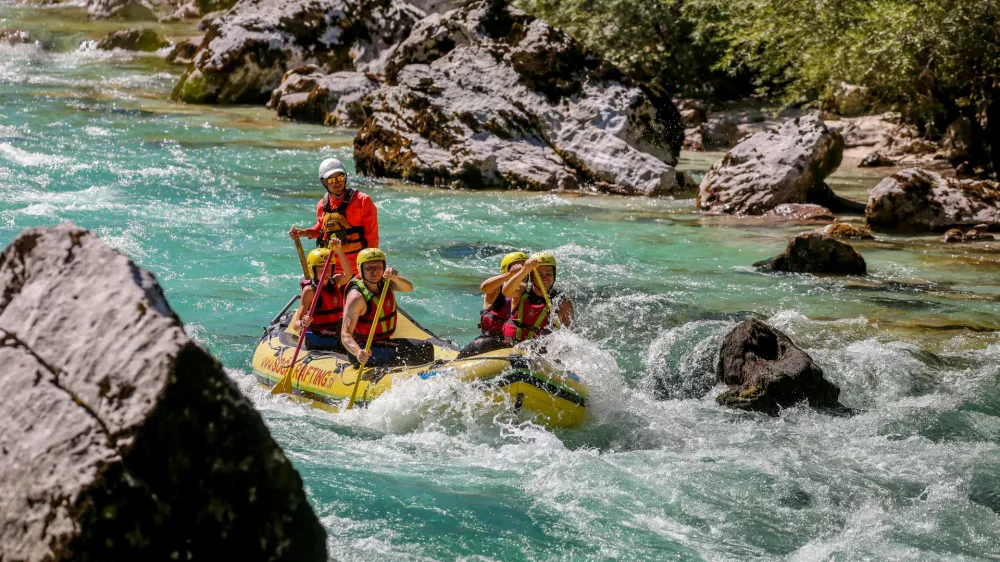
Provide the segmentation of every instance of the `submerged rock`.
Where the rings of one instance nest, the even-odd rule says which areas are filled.
[[[32,36],[28,32],[14,28],[4,28],[0,30],[0,45],[8,45],[31,44],[36,42]]]
[[[359,170],[368,175],[396,177],[425,184],[539,190],[590,188],[622,193],[652,195],[672,192],[680,187],[674,166],[682,139],[678,113],[670,100],[645,91],[564,33],[499,0],[481,1],[445,15],[433,15],[417,23],[407,40],[399,45],[385,66],[386,85],[367,99],[369,118],[355,139],[355,159]]]
[[[87,231],[66,223],[58,227],[25,229],[0,256],[0,373],[5,395],[0,406],[0,556],[5,560],[326,560],[325,532],[307,502],[300,477],[270,435],[261,418],[208,352],[188,337],[153,276],[107,246]]]
[[[782,204],[772,209],[762,216],[769,217],[791,221],[833,221],[835,217],[830,210],[822,206],[814,204]]]
[[[989,228],[988,225],[982,224],[974,227],[964,232],[960,229],[951,229],[945,232],[939,240],[944,243],[956,243],[978,241],[984,241],[995,240],[994,236],[988,233]]]
[[[347,127],[360,127],[364,122],[366,115],[363,102],[366,96],[377,89],[380,85],[363,73],[347,71],[327,74],[314,65],[308,65],[291,70],[285,74],[280,87],[273,92],[267,107],[275,110],[279,117],[300,121]]]
[[[895,162],[878,151],[873,151],[861,159],[861,160],[857,166],[865,168],[872,167],[886,167],[895,165]]]
[[[866,261],[852,246],[820,232],[810,232],[796,236],[791,240],[783,253],[769,260],[755,264],[760,267],[767,267],[775,271],[799,273],[809,273],[847,275],[866,275]]]
[[[882,181],[871,191],[866,211],[867,224],[874,230],[909,232],[935,232],[954,227],[984,224],[988,226],[1000,225],[1000,185],[994,181],[957,180],[943,177],[937,173],[915,168],[908,168],[895,173]]]
[[[843,152],[843,142],[839,134],[828,129],[817,115],[809,115],[788,121],[775,131],[757,133],[742,141],[713,166],[702,180],[696,202],[701,211],[716,213],[761,215],[780,205],[788,203],[815,203],[830,207],[826,200],[830,190],[822,181],[840,165]]]
[[[784,333],[752,318],[744,321],[727,334],[720,349],[716,370],[717,380],[731,388],[716,398],[719,404],[738,409],[763,412],[773,416],[777,415],[781,408],[791,407],[805,400],[812,407],[837,410],[845,409],[838,401],[840,389],[823,377],[823,373],[808,354],[801,350]]]
[[[870,230],[866,228],[862,228],[846,223],[835,223],[815,230],[814,232],[837,238],[856,239],[874,239]]]
[[[329,73],[347,70],[363,72],[380,65],[390,48],[406,37],[414,24],[424,13],[401,0],[242,0],[229,11],[212,19],[207,28],[205,38],[193,60],[193,66],[181,77],[172,94],[173,99],[191,103],[266,103],[287,70],[307,64],[313,64]]]
[[[170,45],[170,42],[162,37],[154,31],[149,29],[127,29],[113,32],[97,43],[97,49],[104,50],[122,49],[126,50],[137,51],[153,52]]]

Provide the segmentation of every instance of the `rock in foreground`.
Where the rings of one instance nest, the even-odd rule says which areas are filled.
[[[344,71],[365,71],[387,54],[391,47],[406,37],[412,26],[424,14],[402,0],[242,0],[228,12],[212,20],[207,29],[205,38],[193,60],[193,66],[181,77],[172,94],[174,99],[191,103],[266,103],[287,70],[312,63],[329,73]]]
[[[799,273],[846,275],[866,275],[866,263],[862,256],[851,246],[828,235],[816,231],[797,235],[791,240],[783,253],[772,259],[755,265],[768,267],[775,271]]]
[[[273,440],[261,418],[224,373],[221,365],[187,336],[153,276],[108,247],[87,231],[68,224],[53,228],[24,230],[0,256],[0,375],[5,395],[0,407],[0,558],[6,560],[326,560],[325,534],[307,502],[300,477]]]
[[[783,333],[752,317],[738,325],[726,336],[720,349],[716,372],[718,381],[727,385],[731,388],[717,397],[717,403],[737,409],[763,412],[773,416],[778,414],[781,408],[787,408],[806,400],[811,407],[838,410],[844,409],[838,401],[840,389],[823,377],[822,371],[813,361],[809,355],[800,349]]]
[[[787,122],[775,131],[757,133],[742,141],[713,166],[702,180],[696,202],[698,207],[704,212],[749,215],[761,215],[780,205],[788,203],[813,203],[830,207],[830,190],[822,181],[839,166],[843,155],[843,141],[839,133],[829,130],[817,115],[808,115]]]
[[[389,59],[384,72],[388,83],[367,99],[369,118],[355,139],[355,158],[358,170],[368,175],[396,177],[424,184],[488,188],[543,190],[590,188],[621,193],[652,195],[673,192],[681,186],[674,166],[682,139],[679,115],[671,101],[643,90],[566,34],[499,0],[489,0],[421,20]]]
[[[873,230],[909,232],[934,232],[956,227],[983,224],[990,226],[1000,225],[1000,185],[993,181],[957,180],[943,177],[937,173],[915,168],[908,168],[895,173],[882,181],[871,191],[866,211],[867,222]]]

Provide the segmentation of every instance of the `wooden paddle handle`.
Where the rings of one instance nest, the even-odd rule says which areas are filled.
[[[294,239],[300,263],[303,273],[306,279],[313,279],[313,274],[311,270],[308,266],[305,253],[300,239],[296,238]]]

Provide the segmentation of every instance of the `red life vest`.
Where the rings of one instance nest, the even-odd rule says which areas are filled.
[[[310,286],[314,289],[313,299],[319,299],[313,312],[313,319],[308,329],[313,332],[339,336],[344,312],[344,296],[342,288],[332,285],[328,281],[323,290],[317,290],[317,280],[303,280],[300,284],[302,288]]]
[[[367,304],[366,312],[358,318],[354,331],[354,338],[363,345],[367,343],[367,339],[373,327],[376,308],[385,280],[379,284],[377,293],[372,293],[366,286],[359,275],[352,279],[348,286],[347,294],[354,290],[361,293]],[[388,339],[392,336],[396,327],[397,310],[394,292],[390,286],[382,307],[382,313],[378,324],[374,326],[374,341],[380,341]]]
[[[504,297],[501,291],[490,307],[485,309],[481,313],[481,318],[479,326],[481,328],[483,336],[490,336],[501,337],[503,334],[503,326],[509,318],[511,314],[511,299]]]
[[[513,344],[535,338],[542,334],[548,328],[550,312],[543,297],[538,296],[531,292],[522,295],[516,311],[512,311],[502,330],[504,338],[509,344]],[[559,293],[554,290],[549,293],[550,299],[555,299]]]
[[[323,202],[324,219],[323,228],[317,238],[317,247],[326,247],[330,237],[335,236],[341,240],[343,251],[347,254],[355,254],[368,247],[364,226],[353,226],[347,220],[347,208],[356,193],[355,189],[347,188],[343,197],[337,207],[332,207],[329,193],[324,195]]]

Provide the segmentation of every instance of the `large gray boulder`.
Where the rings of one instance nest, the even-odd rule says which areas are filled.
[[[271,437],[263,421],[207,351],[187,337],[153,276],[107,246],[86,230],[67,224],[52,228],[24,230],[0,256],[0,382],[4,390],[0,414],[0,560],[326,560],[325,533],[307,502],[299,475]]]
[[[738,144],[710,169],[701,182],[696,202],[699,209],[706,212],[745,215],[761,215],[780,205],[788,203],[815,203],[837,211],[836,198],[822,181],[840,165],[843,154],[843,142],[839,134],[828,129],[817,115],[807,115],[786,122],[776,130],[756,133]]]
[[[212,19],[190,69],[181,77],[172,94],[173,99],[191,103],[266,103],[287,70],[312,63],[326,72],[353,71],[364,72],[380,66],[392,47],[406,37],[414,23],[425,15],[420,10],[401,0],[241,0],[226,13]]]
[[[368,175],[397,177],[421,183],[453,186],[541,190],[589,188],[621,193],[652,195],[668,193],[681,187],[674,167],[683,135],[677,111],[670,100],[642,89],[564,33],[500,0],[478,2],[444,15],[432,15],[417,24],[408,38],[395,49],[382,71],[388,83],[367,99],[369,117],[354,141],[357,169]]]
[[[942,231],[955,227],[983,224],[990,226],[1000,225],[1000,184],[994,181],[957,180],[943,177],[937,173],[915,168],[908,168],[895,173],[881,181],[870,193],[866,214],[867,223],[874,230],[908,232],[931,232]]]
[[[731,387],[715,399],[719,404],[738,409],[763,412],[773,416],[778,414],[781,408],[787,408],[804,401],[813,407],[842,412],[846,410],[838,401],[840,389],[824,378],[822,370],[807,353],[797,347],[787,335],[752,317],[744,321],[727,334],[720,349],[716,370],[717,381]]]
[[[273,91],[268,106],[276,111],[279,117],[298,121],[345,127],[359,127],[364,123],[366,116],[364,102],[366,96],[378,89],[379,84],[364,73],[345,71],[328,74],[314,65],[308,65],[288,71],[283,78],[281,86]]]

